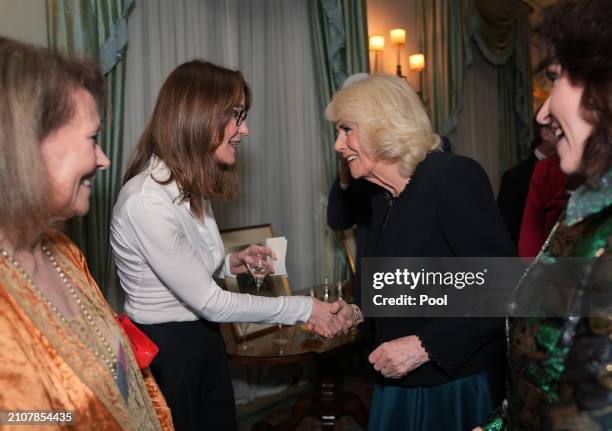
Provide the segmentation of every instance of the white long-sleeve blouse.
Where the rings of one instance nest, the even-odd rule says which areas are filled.
[[[122,188],[113,211],[110,240],[121,285],[126,294],[125,311],[130,318],[139,323],[148,324],[204,319],[217,322],[252,322],[294,324],[300,321],[307,321],[312,310],[312,299],[307,297],[286,297],[270,298],[230,292],[220,288],[212,277],[229,277],[229,255],[224,256],[224,248],[209,200],[204,202],[205,214],[203,221],[192,215],[189,202],[180,202],[180,192],[175,181],[163,185],[155,180],[163,181],[170,177],[169,170],[161,159],[153,157],[143,172],[129,180]]]

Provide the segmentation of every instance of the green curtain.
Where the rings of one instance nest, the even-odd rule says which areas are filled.
[[[429,112],[433,127],[440,135],[449,135],[457,126],[458,116],[462,107],[463,80],[467,69],[472,63],[471,40],[475,41],[483,57],[497,68],[498,78],[498,107],[499,117],[498,132],[500,171],[507,169],[528,153],[532,136],[532,103],[528,16],[530,8],[518,0],[419,0],[418,10],[421,33],[422,51],[431,67],[426,68],[422,78],[423,98]]]
[[[484,57],[490,62],[495,65],[502,65],[509,59],[513,52],[515,32],[515,23],[517,19],[517,4],[512,0],[474,0],[479,19],[478,29],[474,36],[477,43]]]
[[[458,116],[462,106],[463,85],[465,72],[472,62],[472,56],[470,46],[470,40],[476,28],[476,24],[472,0],[419,0],[417,7],[418,12],[421,46],[421,51],[425,55],[426,61],[432,67],[426,67],[422,76],[422,96],[434,128],[440,135],[449,135],[457,126]]]
[[[481,53],[492,64],[498,67],[498,140],[500,148],[499,165],[502,172],[514,165],[522,158],[529,155],[532,137],[532,119],[533,113],[531,63],[529,42],[530,36],[529,16],[530,7],[517,0],[474,0],[479,22],[479,28],[474,37]]]
[[[516,26],[515,47],[514,55],[515,59],[513,64],[517,71],[513,75],[517,79],[515,87],[515,111],[519,123],[517,128],[519,135],[519,158],[525,158],[531,151],[531,145],[534,133],[533,126],[533,119],[534,115],[533,108],[533,66],[531,60],[531,49],[530,45],[531,35],[531,28],[529,23],[530,7],[520,1],[518,5],[519,8]],[[509,160],[505,161],[502,158],[501,162],[506,164],[508,168],[516,163]]]
[[[98,173],[95,179],[89,213],[84,217],[72,220],[68,227],[68,233],[85,254],[91,272],[104,294],[115,309],[120,309],[122,302],[122,292],[118,287],[109,239],[109,229],[113,207],[120,187],[123,123],[125,72],[125,60],[124,56],[127,43],[127,17],[134,0],[46,0],[49,47],[63,52],[71,56],[89,57],[98,60],[106,82],[105,108],[101,113],[103,123],[100,144],[111,162],[111,168]]]
[[[310,5],[310,23],[315,61],[315,81],[317,85],[317,97],[321,128],[320,149],[322,156],[322,193],[327,193],[337,174],[337,160],[333,146],[335,139],[334,126],[325,120],[324,109],[346,78],[355,73],[369,71],[366,0],[311,0]],[[332,280],[346,279],[349,273],[348,266],[339,236],[335,236],[332,255],[334,260]]]

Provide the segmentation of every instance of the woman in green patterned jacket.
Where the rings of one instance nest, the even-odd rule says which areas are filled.
[[[612,114],[612,0],[564,0],[543,11],[543,18],[536,31],[543,50],[545,67],[552,84],[552,92],[537,116],[538,123],[551,128],[556,138],[561,170],[566,174],[580,177],[584,182],[571,196],[565,209],[539,255],[526,272],[515,293],[514,314],[507,321],[509,364],[508,400],[481,429],[492,430],[612,430]]]

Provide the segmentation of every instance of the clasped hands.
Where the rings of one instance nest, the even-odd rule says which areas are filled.
[[[400,338],[383,343],[374,350],[368,358],[373,367],[387,378],[400,378],[429,360],[428,354],[421,344],[420,339],[415,335]],[[360,313],[354,307],[342,300],[331,303],[323,302],[313,297],[313,302],[311,314],[307,324],[307,328],[314,331],[322,337],[329,338],[341,333],[345,333],[359,323],[357,319],[361,318]],[[230,265],[232,273],[236,274],[248,271],[247,265],[251,263],[253,254],[261,254],[275,259],[276,257],[273,251],[266,247],[252,245],[230,256]],[[273,272],[273,268],[269,267],[270,272]]]
[[[422,345],[418,336],[414,335],[410,335],[385,342],[378,346],[368,357],[369,362],[373,365],[374,369],[382,374],[386,378],[396,379],[401,378],[416,368],[430,360],[428,353]]]
[[[339,300],[333,303],[323,302],[313,297],[313,304],[311,314],[306,326],[324,338],[331,338],[341,332],[345,333],[357,324],[353,308],[343,300]],[[276,259],[275,253],[267,247],[252,245],[242,250],[234,253],[229,258],[230,269],[233,274],[239,274],[248,271],[248,265],[253,262],[253,256],[258,254]],[[273,273],[275,269],[267,262],[263,262],[267,267],[269,273]]]
[[[311,315],[307,323],[307,328],[314,331],[321,336],[327,338],[335,336],[340,332],[345,333],[357,324],[352,306],[342,300],[331,303],[323,302],[313,297],[313,303]]]
[[[422,345],[418,336],[410,335],[385,342],[380,345],[369,355],[368,359],[376,371],[380,372],[385,378],[401,378],[416,368],[430,360],[428,353]],[[347,331],[358,323],[356,310],[349,304],[341,300],[333,303],[326,303],[313,298],[313,309],[307,327],[322,336],[328,338]]]
[[[418,336],[410,335],[385,342],[380,345],[369,355],[368,359],[376,371],[380,372],[385,378],[399,379],[431,359],[422,344]],[[307,325],[309,329],[314,330],[320,335],[326,337],[331,337],[341,332],[345,332],[356,324],[357,313],[354,307],[341,300],[330,304],[313,299],[313,310]]]

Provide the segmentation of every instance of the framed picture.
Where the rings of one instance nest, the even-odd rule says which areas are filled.
[[[351,272],[351,276],[356,274],[356,259],[357,253],[356,232],[355,227],[350,228],[340,232],[345,252]]]
[[[244,340],[255,338],[275,330],[276,324],[242,323],[232,323],[233,329],[236,342],[241,342],[244,336]],[[267,296],[271,297],[286,296],[291,296],[291,290],[290,290],[287,276],[273,276],[265,276],[264,282],[259,292],[259,296]],[[257,289],[253,278],[249,273],[241,274],[236,277],[229,277],[224,280],[225,288],[230,291],[238,293],[247,293],[253,295],[257,295]]]
[[[237,275],[237,277],[228,277],[220,283],[229,291],[240,293],[248,293],[254,295],[277,297],[278,296],[291,296],[291,291],[289,285],[287,276],[266,276],[263,284],[258,294],[253,277],[248,273]],[[274,237],[274,233],[270,224],[259,225],[223,230],[220,232],[224,245],[226,253],[231,253],[242,250],[252,244],[265,245],[265,239]],[[245,340],[255,338],[264,334],[275,330],[276,324],[240,323],[231,324],[236,342],[241,342],[243,335]]]
[[[265,239],[273,237],[273,232],[270,223],[261,225],[225,230],[221,231],[221,237],[223,241],[226,253],[233,253],[237,251],[240,251],[252,244],[265,245]]]

